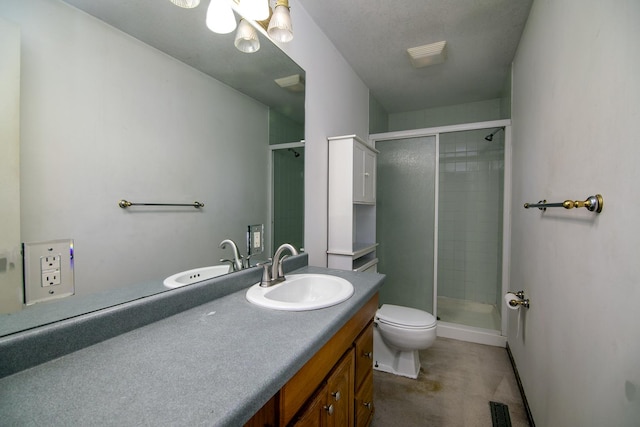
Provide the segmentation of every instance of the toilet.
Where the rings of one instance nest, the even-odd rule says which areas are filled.
[[[412,308],[388,304],[384,304],[376,312],[374,324],[374,369],[411,378],[417,378],[420,368],[420,363],[418,351],[430,347],[436,339],[436,332],[437,322],[435,317],[427,312]]]

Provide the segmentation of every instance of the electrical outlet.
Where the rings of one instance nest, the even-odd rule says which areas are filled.
[[[23,243],[24,301],[27,306],[44,301],[74,295],[75,291],[74,278],[74,245],[71,239],[27,243]]]
[[[49,286],[60,285],[61,281],[60,277],[60,273],[59,269],[54,271],[42,272],[42,286],[44,287]]]
[[[247,242],[248,248],[248,253],[251,255],[262,253],[264,249],[264,225],[260,224],[261,225],[252,225],[248,226]]]
[[[41,269],[43,272],[47,270],[59,270],[60,268],[60,262],[61,256],[59,253],[58,255],[48,256],[41,257]]]

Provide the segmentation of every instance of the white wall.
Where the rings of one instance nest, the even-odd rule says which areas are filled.
[[[640,119],[640,58],[638,54],[640,3],[636,0],[536,0],[534,4],[514,62],[513,85],[513,203],[511,284],[514,289],[525,289],[532,305],[522,318],[521,331],[517,334],[517,315],[510,311],[508,338],[536,424],[540,426],[637,426],[640,419],[640,267],[639,257],[640,225],[637,209],[640,150],[638,123]],[[551,201],[586,197],[601,192],[606,203],[600,216],[585,210],[523,210],[522,203],[546,198]]]
[[[219,242],[228,237],[243,245],[247,225],[267,222],[268,108],[213,79],[63,3],[49,0],[4,1],[0,5],[0,15],[20,25],[22,33],[21,140],[21,170],[22,240],[27,242],[74,238],[76,294],[90,293],[106,288],[162,278],[174,272],[214,263],[231,252],[218,249]],[[116,203],[122,198],[135,202],[191,203],[196,200],[206,203],[202,211],[190,208],[166,209],[140,208],[120,209]]]
[[[458,124],[480,122],[510,118],[509,110],[504,108],[505,101],[508,99],[508,95],[504,98],[499,98],[469,103],[446,106],[413,111],[389,114],[389,131],[397,131],[435,127]]]
[[[328,137],[350,134],[355,134],[366,139],[368,135],[369,94],[367,88],[299,3],[290,0],[291,12],[294,29],[294,39],[288,44],[281,45],[284,51],[306,71],[305,157],[305,248],[309,255],[309,264],[319,266],[326,266],[327,230]]]

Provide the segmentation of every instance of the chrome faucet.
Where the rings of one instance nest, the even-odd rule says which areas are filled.
[[[280,283],[285,280],[282,263],[288,255],[281,256],[284,250],[288,250],[293,255],[298,255],[298,252],[292,244],[284,243],[276,250],[271,264],[267,263],[261,264],[264,269],[260,286],[267,287]],[[271,271],[269,271],[269,267],[271,267]]]
[[[242,256],[240,256],[237,246],[234,241],[229,239],[225,239],[220,243],[219,248],[225,249],[227,244],[229,244],[233,250],[233,254],[234,260],[221,259],[220,262],[230,262],[233,267],[233,271],[239,271],[243,269],[243,265]]]

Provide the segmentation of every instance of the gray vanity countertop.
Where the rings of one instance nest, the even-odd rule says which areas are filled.
[[[356,293],[348,300],[335,306],[319,310],[300,312],[275,311],[254,306],[245,299],[245,289],[51,361],[0,379],[0,423],[4,425],[218,425],[241,426],[277,392],[332,335],[369,300],[382,284],[383,275],[306,267],[294,273],[326,273],[342,277],[352,282]]]

